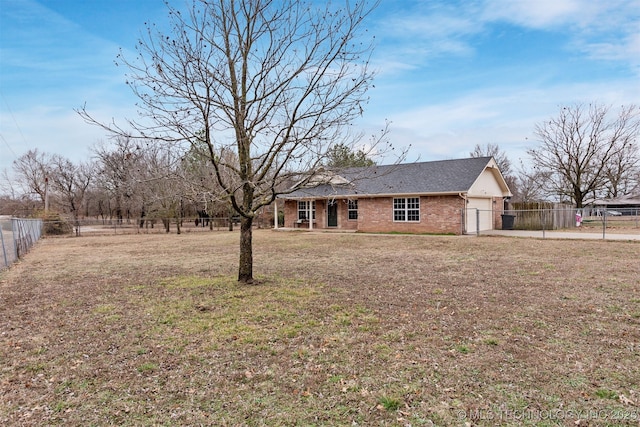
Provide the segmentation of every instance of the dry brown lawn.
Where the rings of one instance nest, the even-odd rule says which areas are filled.
[[[235,282],[239,234],[223,231],[176,234],[118,235],[44,239],[22,261],[0,275],[0,425],[86,425],[347,426],[640,425],[640,242],[554,240],[483,237],[334,234],[259,230],[255,232],[255,272],[262,284],[248,287]]]

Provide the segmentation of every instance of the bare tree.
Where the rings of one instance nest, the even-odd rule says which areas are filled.
[[[476,144],[473,151],[470,153],[470,157],[476,158],[479,157],[493,157],[497,164],[503,176],[511,175],[513,171],[512,172],[512,167],[511,162],[506,153],[500,149],[499,144],[487,143],[484,147],[479,144]]]
[[[126,216],[128,220],[133,213],[139,211],[142,219],[145,211],[144,200],[144,190],[137,187],[140,180],[138,176],[142,167],[144,153],[146,145],[136,141],[129,137],[115,137],[111,144],[100,143],[93,148],[99,167],[99,171],[97,185],[106,190],[110,196],[109,205],[109,216],[115,215],[117,221],[121,223]]]
[[[183,156],[182,167],[182,180],[185,187],[185,196],[194,203],[200,213],[211,219],[211,215],[220,216],[227,215],[229,231],[233,231],[233,222],[232,217],[235,212],[228,198],[216,179],[210,179],[216,175],[216,171],[209,160],[208,147],[198,139],[191,146],[188,152]],[[224,154],[227,158],[223,160],[227,164],[238,164],[237,157],[234,152],[227,150]],[[223,177],[226,182],[231,182],[238,177],[234,174]],[[209,220],[209,227],[213,230],[213,221]],[[234,184],[239,187],[239,181]],[[229,172],[228,168],[225,172]]]
[[[13,199],[17,198],[17,190],[13,181],[12,177],[10,177],[7,169],[3,169],[0,173],[0,195],[5,196],[10,199]]]
[[[44,207],[46,197],[48,178],[53,160],[52,155],[38,151],[38,149],[34,149],[28,151],[13,162],[13,169],[16,176],[16,180],[23,194],[33,195],[37,195],[41,201]]]
[[[79,219],[85,198],[86,192],[92,178],[92,165],[88,163],[73,164],[70,160],[58,155],[54,155],[52,159],[51,177],[52,183],[52,190],[58,195],[58,199],[63,209],[69,212],[73,217],[76,236],[80,236],[80,224]]]
[[[633,146],[640,130],[640,116],[638,107],[634,105],[621,107],[616,117],[611,118],[610,107],[594,104],[577,104],[572,106],[562,108],[556,117],[535,126],[535,132],[541,143],[540,147],[527,150],[534,166],[546,179],[544,185],[549,193],[561,199],[571,200],[578,208],[582,208],[584,199],[589,195],[601,193],[605,188],[607,181],[607,169],[621,156]]]
[[[515,191],[513,191],[513,201],[522,202],[538,202],[543,200],[545,196],[544,184],[548,177],[546,177],[540,170],[526,168],[521,160],[517,173],[514,179],[516,180]]]
[[[128,83],[139,100],[141,120],[128,120],[129,132],[114,123],[100,123],[83,108],[78,112],[90,123],[99,125],[118,134],[165,141],[173,144],[190,143],[199,139],[207,149],[206,153],[224,197],[241,217],[240,250],[238,280],[247,283],[253,282],[252,223],[259,209],[273,202],[293,174],[311,180],[332,145],[340,143],[355,146],[360,136],[349,134],[348,125],[362,113],[373,74],[368,66],[372,45],[359,40],[365,18],[373,8],[362,2],[352,3],[346,0],[342,8],[336,8],[334,3],[302,2],[298,0],[194,0],[192,7],[184,13],[168,4],[171,28],[166,34],[151,24],[137,46],[138,54],[133,61],[120,54],[117,62],[129,68]],[[227,152],[233,153],[237,161],[228,162]],[[384,143],[385,131],[377,142]]]
[[[170,231],[171,219],[175,220],[178,235],[181,233],[182,209],[182,204],[185,192],[185,183],[181,178],[181,165],[180,158],[175,152],[160,145],[152,145],[144,151],[140,169],[137,176],[139,183],[138,188],[143,189],[145,202],[142,207],[147,210],[147,215],[153,219],[158,217],[162,220],[166,233]]]
[[[628,194],[640,183],[640,153],[637,144],[630,144],[613,155],[610,160],[605,166],[604,174],[606,179],[604,196],[608,198],[613,198]]]

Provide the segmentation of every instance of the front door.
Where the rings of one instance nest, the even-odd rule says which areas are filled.
[[[338,214],[337,212],[338,204],[335,200],[333,201],[328,201],[327,208],[327,226],[330,227],[337,227],[338,225]]]

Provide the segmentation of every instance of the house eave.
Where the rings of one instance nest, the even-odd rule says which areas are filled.
[[[322,195],[312,196],[314,195],[297,196],[279,195],[278,199],[295,200],[315,200],[324,199],[328,200],[339,199],[352,199],[375,198],[402,197],[414,197],[418,196],[420,197],[449,196],[461,196],[467,194],[467,189],[463,191],[431,192],[405,193],[390,193],[370,194],[362,193],[347,195]]]

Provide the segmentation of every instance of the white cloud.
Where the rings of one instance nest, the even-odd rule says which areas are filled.
[[[481,19],[486,22],[497,21],[503,21],[524,27],[544,30],[551,29],[566,29],[567,27],[587,33],[606,31],[617,31],[630,22],[636,22],[636,32],[640,9],[640,2],[624,0],[546,0],[528,1],[506,0],[486,0],[484,6]]]
[[[482,19],[486,21],[504,20],[519,25],[532,28],[547,28],[573,21],[580,17],[583,12],[589,8],[577,0],[548,0],[526,1],[502,0],[487,0],[485,4],[485,8]]]
[[[635,69],[636,74],[640,77],[640,30],[636,33],[627,35],[627,36],[607,41],[592,42],[588,41],[577,41],[574,46],[589,58],[594,60],[605,61],[628,62],[632,69]]]
[[[486,0],[482,20],[486,22],[501,21],[528,28],[553,31],[566,34],[567,38],[566,47],[568,52],[580,52],[590,59],[602,61],[614,61],[626,63],[637,69],[640,63],[640,1],[616,0],[549,0],[527,1],[501,0]]]
[[[426,3],[416,2],[413,7],[404,8],[379,17],[375,23],[377,44],[376,49],[376,58],[385,58],[376,65],[385,73],[390,73],[397,70],[410,69],[423,64],[431,58],[447,56],[468,56],[474,53],[472,45],[467,42],[466,38],[483,30],[477,23],[475,16],[476,5],[469,1],[462,12],[456,8],[450,6],[445,3]],[[394,67],[384,67],[392,63]]]
[[[377,18],[374,66],[381,72],[377,90],[371,92],[373,99],[366,112],[367,121],[360,124],[367,133],[377,133],[386,118],[392,121],[390,138],[398,148],[412,145],[410,157],[428,160],[466,156],[476,144],[497,143],[515,161],[530,143],[535,124],[553,115],[560,105],[582,101],[594,101],[617,105],[638,102],[640,91],[637,78],[640,74],[640,3],[622,0],[539,0],[479,0],[459,2],[382,2],[394,10]],[[0,169],[10,166],[13,157],[6,144],[19,156],[31,147],[63,155],[75,160],[87,160],[89,147],[107,135],[101,129],[85,124],[73,110],[86,101],[89,109],[98,119],[109,122],[113,116],[135,118],[133,99],[119,69],[114,68],[115,44],[69,26],[73,31],[73,40],[79,40],[58,58],[29,55],[29,49],[10,55],[15,64],[69,74],[71,80],[82,77],[83,85],[68,86],[35,98],[17,96],[8,100],[24,137],[4,108],[0,117],[0,132],[7,143],[0,141]],[[489,34],[495,23],[508,23],[518,27],[563,34],[559,40],[572,55],[599,61],[614,61],[613,66],[631,64],[637,70],[636,79],[621,80],[619,76],[593,83],[586,78],[580,81],[559,83],[555,78],[556,69],[538,64],[510,63],[500,64],[500,69],[486,67],[458,72],[455,68],[455,60],[474,58],[480,40]],[[37,47],[39,33],[27,33],[25,41]],[[36,15],[45,20],[42,24],[60,25],[59,18]],[[59,43],[68,35],[60,31],[52,42]],[[3,59],[9,56],[3,45]],[[437,61],[444,58],[446,66]],[[26,86],[23,93],[32,91]]]
[[[449,158],[466,157],[476,144],[494,143],[499,145],[513,161],[526,157],[526,149],[535,146],[534,129],[535,125],[555,115],[561,106],[581,102],[596,102],[610,105],[631,104],[640,98],[640,86],[632,87],[635,79],[623,81],[565,84],[553,86],[522,85],[518,86],[508,85],[493,87],[455,96],[445,102],[433,103],[410,109],[368,113],[368,123],[381,123],[384,117],[391,121],[390,139],[398,147],[411,147],[408,160],[432,160]]]
[[[425,64],[434,58],[446,56],[462,57],[476,54],[476,42],[496,23],[501,22],[524,28],[563,34],[562,42],[567,52],[580,53],[593,60],[626,62],[634,67],[638,66],[640,35],[640,1],[616,0],[483,0],[458,3],[438,2],[420,3],[416,6],[397,9],[387,15],[378,17],[375,23],[379,42],[377,57],[385,58],[380,67],[385,72],[392,72]],[[384,64],[397,64],[391,68],[384,68]]]
[[[0,119],[0,170],[11,167],[12,161],[30,149],[37,148],[42,151],[62,155],[76,161],[88,159],[90,146],[100,139],[105,139],[105,132],[84,122],[74,110],[81,107],[86,102],[90,110],[109,121],[113,115],[124,116],[135,112],[130,91],[125,84],[123,70],[116,68],[113,62],[119,49],[113,42],[93,35],[69,20],[36,2],[28,0],[3,3],[2,16],[3,31],[11,31],[11,37],[7,37],[2,46],[3,70],[1,83],[2,99]]]

